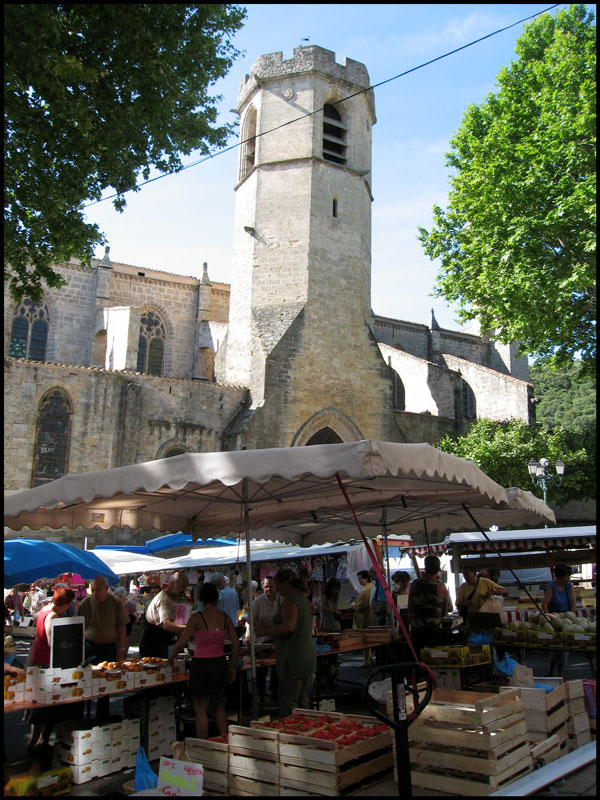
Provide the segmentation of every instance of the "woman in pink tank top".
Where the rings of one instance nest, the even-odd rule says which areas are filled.
[[[197,738],[204,739],[208,738],[208,701],[211,701],[219,735],[223,737],[227,736],[227,724],[225,708],[225,698],[227,686],[235,680],[236,669],[239,653],[239,642],[236,631],[229,616],[216,608],[219,596],[218,591],[212,583],[204,583],[200,591],[199,599],[202,603],[202,612],[192,613],[184,631],[170,653],[168,661],[172,664],[178,654],[194,635],[195,641],[195,649],[190,668],[189,689],[194,701],[196,717],[196,730]],[[233,644],[231,661],[227,662],[224,651],[224,643],[227,636]]]

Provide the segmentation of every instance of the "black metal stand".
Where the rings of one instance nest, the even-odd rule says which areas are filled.
[[[421,665],[415,662],[408,662],[399,664],[390,664],[374,668],[369,674],[363,684],[363,701],[371,714],[392,728],[395,734],[395,747],[398,778],[398,792],[411,799],[412,791],[408,735],[408,727],[418,716],[430,701],[434,687],[430,673]],[[387,676],[388,673],[391,678],[393,709],[393,720],[382,712],[368,692],[369,687],[378,675]],[[412,694],[414,699],[414,711],[407,715],[405,697],[407,693]],[[419,703],[419,691],[415,686],[424,680],[427,684],[424,698]]]

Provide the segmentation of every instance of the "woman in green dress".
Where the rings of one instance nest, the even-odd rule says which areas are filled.
[[[302,582],[290,569],[283,569],[275,575],[276,591],[285,599],[273,618],[272,625],[255,622],[254,627],[256,634],[260,636],[273,636],[275,643],[275,653],[277,674],[279,679],[278,697],[279,701],[278,713],[280,717],[288,716],[295,707],[310,708],[309,694],[311,678],[316,669],[317,658],[315,645],[312,635],[312,610],[308,599],[302,592]]]

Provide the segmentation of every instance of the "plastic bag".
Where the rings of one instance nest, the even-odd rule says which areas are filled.
[[[503,659],[499,661],[497,666],[497,670],[501,677],[511,677],[513,673],[515,666],[518,666],[518,662],[512,658],[506,653]]]
[[[484,632],[478,633],[472,633],[468,638],[468,642],[479,645],[488,644],[492,642],[494,638],[493,634],[489,634]]]
[[[144,748],[140,746],[137,751],[136,764],[134,787],[135,791],[142,791],[148,789],[153,789],[157,787],[158,780],[157,776],[150,767]]]
[[[503,609],[503,598],[498,596],[494,596],[485,600],[479,609],[479,613],[498,613],[500,617],[502,625],[507,625],[507,616]]]
[[[391,676],[381,681],[375,681],[370,684],[368,688],[368,692],[371,697],[379,703],[385,702],[385,693],[392,690],[392,685]]]

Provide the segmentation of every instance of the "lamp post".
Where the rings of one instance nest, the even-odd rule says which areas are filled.
[[[533,484],[542,488],[544,502],[547,503],[547,495],[548,487],[553,485],[560,486],[565,472],[565,464],[561,459],[557,459],[555,465],[556,476],[550,470],[551,465],[549,460],[545,458],[541,458],[539,462],[533,458],[528,463],[528,468]],[[549,527],[546,523],[545,528]]]

